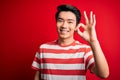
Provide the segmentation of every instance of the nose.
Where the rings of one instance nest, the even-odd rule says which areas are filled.
[[[63,28],[67,28],[68,26],[67,22],[65,22],[67,21],[63,22],[62,26]]]

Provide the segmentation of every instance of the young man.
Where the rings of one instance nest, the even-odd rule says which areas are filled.
[[[91,10],[90,15],[90,21],[88,18],[85,11],[84,12],[84,16],[86,24],[80,23],[79,24],[81,17],[80,11],[75,7],[70,5],[62,5],[58,6],[58,11],[56,14],[56,23],[58,35],[58,40],[44,44],[41,45],[36,53],[36,55],[32,65],[33,68],[37,70],[35,76],[35,80],[86,80],[86,76],[85,76],[88,69],[93,73],[102,78],[107,78],[109,74],[109,70],[108,65],[102,50],[100,46],[99,42],[97,38],[95,29],[96,21],[95,16]],[[90,46],[80,43],[80,42],[75,40],[74,37],[74,32],[77,32],[79,36],[86,40],[90,45]],[[84,30],[83,32],[79,31],[81,26]]]

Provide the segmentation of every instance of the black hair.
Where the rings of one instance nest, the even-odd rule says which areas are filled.
[[[57,7],[57,11],[55,17],[57,22],[58,17],[60,12],[65,11],[69,11],[75,14],[76,18],[76,22],[77,20],[76,25],[80,22],[81,18],[81,14],[79,10],[79,9],[74,6],[67,4],[63,4]]]

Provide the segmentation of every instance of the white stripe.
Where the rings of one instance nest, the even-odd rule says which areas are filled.
[[[40,55],[37,51],[35,57],[39,59],[40,59]]]
[[[41,69],[53,69],[66,70],[85,70],[85,64],[56,64],[46,63],[42,63],[41,65]]]
[[[86,80],[86,76],[84,75],[57,75],[45,74],[41,74],[41,78],[47,80]]]
[[[82,45],[84,44],[80,45],[70,46],[66,47],[62,47],[58,45],[52,45],[44,44],[40,46],[40,48],[53,49],[63,50],[76,49],[85,48],[89,48],[91,46],[86,45]]]
[[[88,63],[87,68],[88,69],[90,65],[94,62],[94,58],[93,58],[91,59],[90,60]]]
[[[34,61],[33,60],[32,66],[39,69],[40,67],[39,63],[38,63]]]
[[[35,56],[39,59],[40,59],[39,55],[41,55],[41,58],[52,58],[63,59],[76,58],[83,58],[84,56],[84,52],[78,52],[80,53],[68,54],[63,53],[59,54],[49,53],[37,54],[38,56],[39,57]]]
[[[93,52],[91,51],[87,53],[86,53],[84,57],[85,59],[85,63],[87,59],[90,55],[93,55]]]

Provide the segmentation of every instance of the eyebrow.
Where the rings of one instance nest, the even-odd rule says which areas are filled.
[[[76,21],[73,19],[66,19],[69,21]],[[64,20],[63,19],[63,18],[58,17],[58,19]]]

